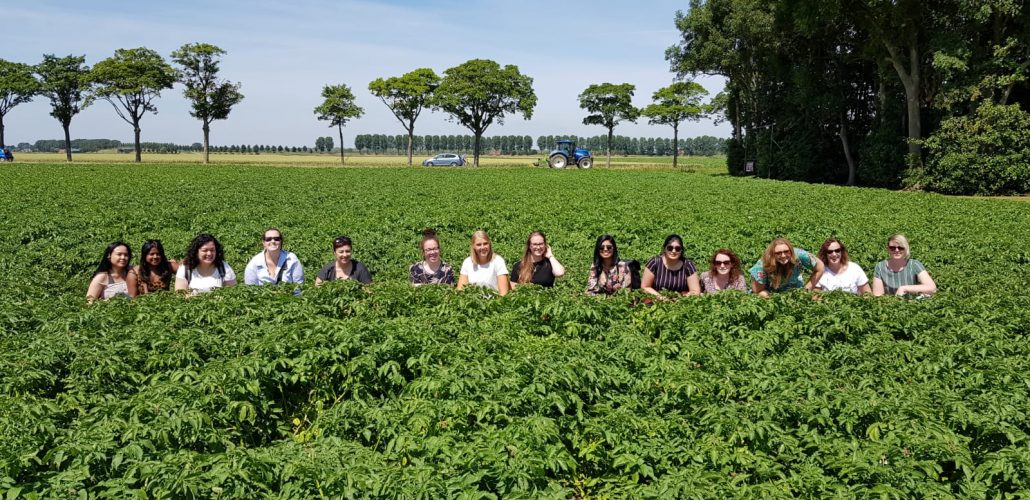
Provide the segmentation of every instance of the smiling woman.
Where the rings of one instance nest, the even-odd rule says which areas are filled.
[[[103,255],[94,274],[87,291],[87,301],[91,303],[98,299],[108,300],[117,296],[135,297],[137,289],[136,273],[130,268],[132,254],[127,244],[119,241],[109,245]]]
[[[202,232],[193,239],[186,252],[186,257],[176,273],[175,290],[188,290],[191,295],[208,292],[218,288],[235,286],[237,278],[234,271],[224,259],[224,251],[220,242],[212,235]]]

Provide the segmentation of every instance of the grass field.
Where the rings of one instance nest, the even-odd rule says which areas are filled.
[[[661,168],[562,170],[539,168],[426,169],[422,168],[279,168],[273,165],[104,164],[80,157],[73,165],[23,162],[0,167],[0,381],[0,492],[9,498],[33,492],[45,497],[110,496],[591,498],[774,497],[1017,497],[1030,492],[1030,342],[1029,213],[1024,203],[749,179]],[[868,271],[884,256],[884,237],[904,231],[941,290],[928,300],[782,294],[766,300],[743,294],[696,297],[642,307],[637,294],[603,298],[583,295],[594,238],[606,231],[616,236],[622,257],[647,261],[670,232],[683,235],[688,254],[701,265],[716,248],[729,246],[749,265],[777,234],[813,251],[831,234],[844,239],[853,260]],[[259,247],[260,231],[271,224],[283,230],[286,248],[297,253],[311,278],[332,257],[330,242],[338,233],[353,237],[355,257],[374,271],[375,283],[365,289],[348,282],[306,287],[298,298],[285,289],[238,287],[190,299],[167,293],[87,306],[83,298],[93,267],[108,242],[125,239],[136,253],[145,238],[160,238],[176,259],[200,230],[217,234],[238,274]],[[418,233],[427,226],[440,231],[444,259],[457,266],[468,253],[468,236],[477,228],[489,230],[498,253],[513,263],[531,229],[543,230],[568,272],[551,291],[524,287],[507,296],[407,286],[407,266],[418,259]]]

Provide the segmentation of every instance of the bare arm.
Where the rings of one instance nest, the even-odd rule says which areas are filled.
[[[138,276],[134,270],[130,268],[127,272],[125,278],[127,290],[128,295],[132,298],[136,297],[138,293]]]
[[[885,289],[883,281],[878,277],[874,277],[872,287],[872,291],[873,295],[877,297],[885,295]]]
[[[469,283],[469,279],[467,275],[465,274],[460,274],[457,282],[456,289],[458,290],[462,290]]]
[[[644,267],[643,272],[641,279],[641,290],[647,293],[655,296],[661,298],[665,299],[658,291],[653,288],[654,287],[655,275],[646,267]]]
[[[497,276],[498,288],[499,295],[504,296],[508,294],[511,288],[509,278],[507,274]]]
[[[700,282],[698,274],[695,273],[687,278],[688,291],[686,295],[700,295],[701,293]]]
[[[548,244],[547,251],[544,257],[548,258],[552,268],[552,272],[555,277],[560,277],[565,274],[566,270],[562,264],[554,257],[550,247]]]
[[[917,275],[917,278],[920,284],[914,285],[907,285],[899,287],[896,293],[898,296],[902,296],[906,294],[918,294],[929,295],[933,294],[937,291],[937,287],[934,281],[927,271],[924,270]]]
[[[181,278],[176,275],[174,289],[177,291],[189,290],[189,282],[185,278]]]
[[[86,298],[88,303],[92,303],[96,300],[100,298],[103,292],[104,284],[103,285],[104,277],[102,274],[96,274],[91,280],[87,290]]]
[[[858,292],[860,295],[864,295],[871,294],[872,290],[868,282],[865,284],[859,287]]]
[[[764,298],[769,298],[769,293],[764,285],[753,279],[751,282],[752,288],[752,292]]]
[[[819,258],[813,257],[815,264],[815,269],[809,279],[805,286],[806,289],[810,291],[813,290],[818,283],[825,271],[825,265]]]

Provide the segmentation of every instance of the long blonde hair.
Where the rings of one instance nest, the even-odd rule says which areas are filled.
[[[799,265],[794,247],[788,239],[780,237],[773,240],[768,246],[763,254],[762,259],[763,269],[772,286],[771,288],[776,289],[780,287],[782,281],[789,277],[795,266]],[[789,262],[785,265],[781,265],[777,262],[774,250],[777,246],[782,244],[787,246],[790,253]]]
[[[470,256],[474,264],[475,263],[481,265],[488,263],[493,259],[494,255],[492,247],[492,243],[488,235],[485,230],[478,230],[473,233],[470,244]],[[475,249],[475,243],[477,239],[483,239],[490,245],[490,251],[486,262],[480,262]]]
[[[526,241],[524,253],[519,267],[517,281],[519,283],[527,283],[531,282],[532,278],[534,264],[532,260],[531,245],[531,239],[535,236],[540,236],[544,241],[545,247],[547,243],[546,237],[541,231],[533,231],[529,236]]]

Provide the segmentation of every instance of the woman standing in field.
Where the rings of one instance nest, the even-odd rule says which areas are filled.
[[[660,298],[664,298],[660,291],[671,291],[686,295],[700,295],[700,284],[695,265],[691,260],[685,257],[682,239],[679,235],[673,234],[666,238],[662,248],[663,252],[650,259],[646,265],[641,280],[641,290]]]
[[[716,251],[710,260],[710,269],[701,274],[700,280],[703,293],[710,294],[716,293],[726,290],[731,290],[747,291],[740,258],[730,249],[723,248]]]
[[[510,285],[507,266],[503,258],[492,251],[492,244],[486,231],[480,230],[474,233],[471,240],[470,257],[466,258],[461,267],[456,289],[460,290],[469,285],[479,286],[496,290],[502,297],[510,291]]]
[[[619,256],[617,246],[613,236],[605,234],[597,238],[593,254],[593,261],[590,269],[586,292],[593,295],[600,294],[611,295],[621,289],[630,289],[632,281],[632,274],[628,262],[619,260]]]
[[[175,291],[188,290],[190,295],[205,293],[218,288],[235,286],[237,282],[235,272],[224,260],[224,253],[222,245],[214,236],[206,233],[201,233],[194,238],[187,249],[186,256],[176,273]]]
[[[812,291],[824,272],[824,264],[817,258],[805,250],[795,247],[785,238],[776,238],[769,244],[762,257],[750,270],[752,281],[752,291],[763,297],[768,297],[770,293],[774,293],[803,288]],[[802,281],[801,274],[803,270],[812,271],[808,282]]]
[[[522,259],[516,262],[512,269],[515,273],[512,285],[530,283],[544,287],[553,287],[556,278],[565,275],[565,268],[553,255],[551,248],[547,243],[545,235],[539,231],[534,231],[529,236],[526,243]]]
[[[139,283],[139,294],[144,294],[156,291],[166,291],[171,288],[175,274],[179,267],[179,263],[166,257],[165,251],[160,240],[147,240],[143,245],[141,253],[141,262],[135,269]]]
[[[87,301],[91,303],[98,299],[107,300],[117,296],[135,297],[137,292],[137,280],[135,272],[130,268],[131,258],[131,251],[126,243],[116,242],[110,244],[106,249],[95,271],[87,290]]]
[[[920,261],[910,258],[910,246],[906,237],[902,234],[893,234],[887,240],[888,259],[876,264],[872,289],[874,296],[881,296],[886,294],[899,296],[912,295],[927,296],[936,293],[937,287],[933,279]]]
[[[281,231],[276,228],[267,228],[262,235],[262,241],[263,251],[253,256],[245,268],[245,284],[252,285],[278,284],[282,282],[291,283],[304,283],[304,272],[303,267],[296,255],[291,252],[283,250],[283,237]]]
[[[816,285],[817,289],[827,291],[843,291],[854,294],[867,294],[871,292],[867,276],[864,271],[857,263],[851,262],[846,248],[841,241],[835,238],[825,240],[818,254],[819,260],[825,264],[825,271]]]
[[[441,253],[440,244],[436,232],[431,229],[426,229],[423,234],[420,244],[423,260],[410,266],[409,270],[410,280],[415,287],[426,284],[436,284],[455,285],[455,279],[452,267],[441,259]]]
[[[332,243],[335,260],[322,268],[316,277],[315,285],[319,285],[324,282],[338,280],[354,280],[364,284],[372,284],[372,276],[368,269],[359,261],[352,259],[352,240],[346,236],[337,236]]]

